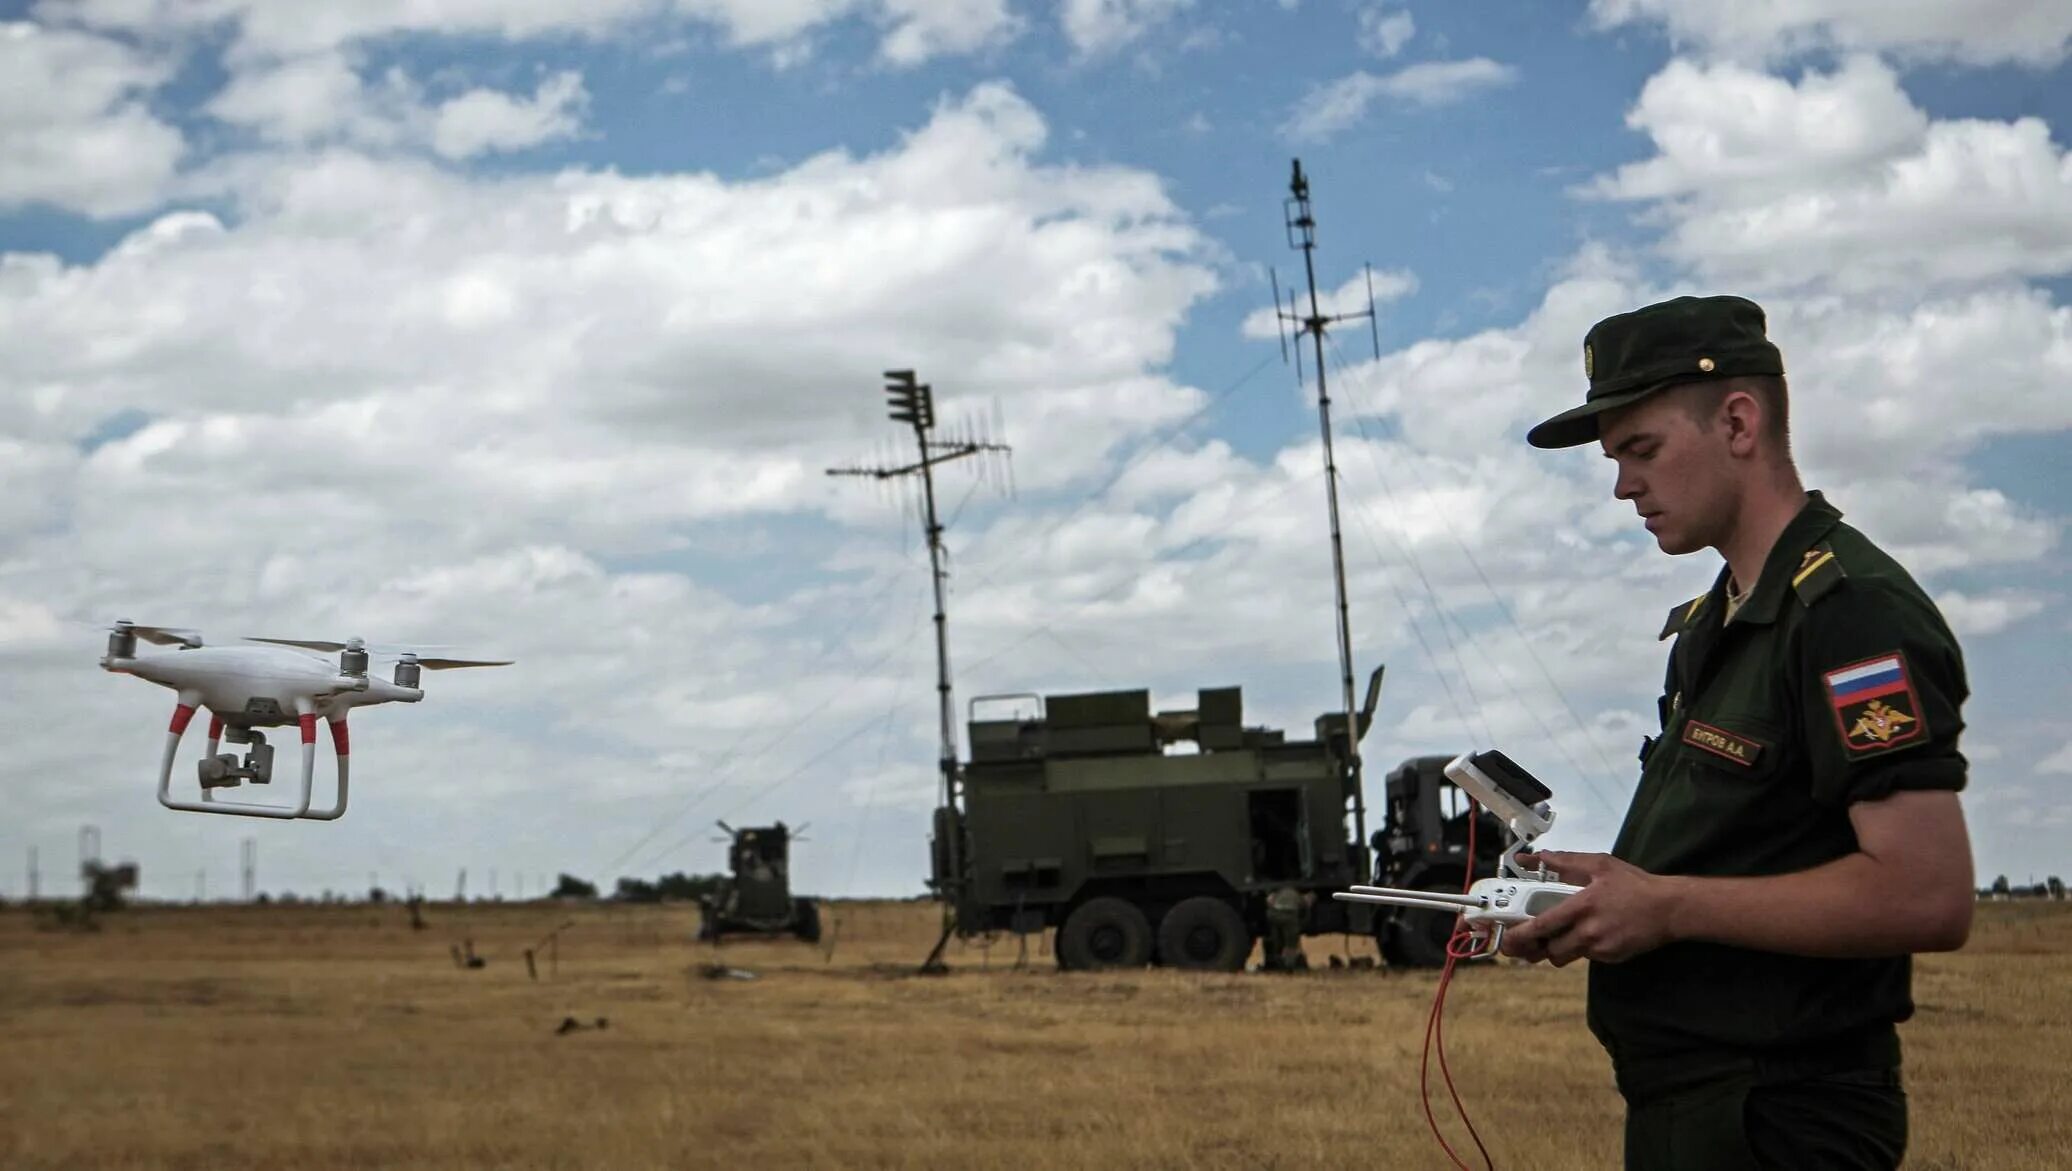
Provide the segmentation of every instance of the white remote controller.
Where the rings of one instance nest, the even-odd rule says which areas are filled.
[[[1443,769],[1446,775],[1500,819],[1510,840],[1498,861],[1496,875],[1476,880],[1465,893],[1364,886],[1333,894],[1333,899],[1457,913],[1483,944],[1482,955],[1494,951],[1505,927],[1529,921],[1579,892],[1583,887],[1559,882],[1558,875],[1542,867],[1528,874],[1518,870],[1514,855],[1552,827],[1554,816],[1546,786],[1499,752],[1462,753]]]
[[[1583,888],[1559,882],[1499,876],[1477,880],[1465,894],[1360,886],[1333,895],[1339,900],[1459,912],[1471,928],[1514,925],[1527,921],[1562,902]]]

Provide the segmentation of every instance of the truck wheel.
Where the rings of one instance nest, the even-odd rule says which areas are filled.
[[[1165,915],[1157,930],[1159,955],[1165,966],[1193,970],[1240,971],[1252,949],[1253,937],[1236,908],[1220,898],[1197,896],[1182,901]]]
[[[1129,902],[1113,897],[1097,897],[1080,906],[1068,917],[1059,933],[1056,947],[1060,966],[1069,970],[1090,970],[1145,967],[1150,960],[1152,935],[1149,923],[1142,911]]]
[[[794,900],[793,931],[797,938],[808,943],[817,943],[821,935],[821,924],[816,904],[809,899],[801,897]]]

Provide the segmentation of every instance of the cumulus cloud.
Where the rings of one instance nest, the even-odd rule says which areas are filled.
[[[1670,227],[1662,246],[1672,257],[1722,281],[1772,289],[1822,285],[1862,293],[1928,284],[2058,275],[2072,270],[2072,156],[2056,143],[2043,120],[1932,120],[1907,97],[1889,65],[1858,56],[1829,73],[1808,70],[1797,83],[1743,66],[1672,62],[1648,82],[1626,121],[1652,139],[1657,154],[1595,181],[1588,192],[1613,199],[1659,201],[1656,212]]]
[[[421,85],[397,67],[369,80],[352,52],[335,50],[281,60],[246,64],[204,108],[218,120],[250,131],[264,143],[303,148],[340,143],[383,150],[429,150],[447,159],[464,159],[487,153],[515,151],[578,134],[589,97],[580,73],[566,70],[543,78],[529,97],[480,86],[439,101],[428,96]]]
[[[137,3],[133,0],[48,0],[37,8],[40,20],[142,34],[156,40],[228,28],[233,34],[230,52],[234,59],[286,59],[334,50],[381,36],[412,33],[460,36],[492,36],[515,41],[554,36],[601,35],[660,9],[662,0],[598,0],[574,6],[550,0],[458,0],[452,3],[425,4],[407,0],[373,0],[350,4],[286,4],[263,0],[205,0],[199,3]]]
[[[2063,60],[2072,44],[2072,8],[2056,0],[1968,0],[1964,3],[1892,3],[1881,0],[1690,0],[1592,0],[1591,13],[1601,27],[1646,23],[1664,26],[1674,41],[1722,54],[1756,58],[1821,50],[1898,52],[1911,57],[1986,65],[2007,62],[2043,67]]]
[[[1415,34],[1415,20],[1406,10],[1391,10],[1380,4],[1362,8],[1357,12],[1358,38],[1361,47],[1374,56],[1386,59],[1396,56]]]
[[[0,208],[39,204],[99,217],[127,215],[150,208],[174,175],[187,147],[180,131],[152,115],[144,99],[172,76],[172,65],[119,42],[83,32],[46,28],[28,22],[0,22],[0,160]]]
[[[1954,633],[1962,637],[1992,635],[2008,629],[2044,611],[2048,604],[2045,598],[2021,591],[2001,591],[1980,596],[1975,596],[1957,591],[1945,591],[1936,596],[1935,601]]]
[[[478,88],[441,103],[432,118],[431,145],[442,157],[458,159],[493,151],[511,151],[574,135],[580,129],[581,113],[588,97],[580,74],[566,70],[543,80],[530,100],[516,98],[494,89]]]
[[[1124,47],[1192,5],[1192,0],[1064,0],[1059,11],[1060,23],[1067,38],[1077,51],[1085,55],[1101,55]]]
[[[517,657],[527,670],[446,678],[424,710],[371,713],[363,746],[371,832],[412,802],[461,800],[489,761],[538,808],[568,769],[612,779],[607,795],[565,815],[611,838],[631,809],[681,787],[681,769],[710,773],[743,732],[774,728],[757,769],[788,768],[819,748],[780,734],[817,705],[821,721],[877,720],[911,694],[920,743],[927,741],[927,657],[910,657],[925,589],[902,514],[823,469],[871,457],[871,436],[898,437],[882,418],[879,370],[911,364],[935,381],[938,413],[950,425],[1000,404],[1026,493],[1053,493],[1105,468],[1105,450],[1177,421],[1203,399],[1159,374],[1189,306],[1216,287],[1205,242],[1152,176],[1129,168],[1045,164],[1046,122],[1008,87],[987,84],[944,104],[892,148],[866,156],[830,151],[753,181],[571,170],[550,176],[466,177],[424,160],[343,149],[249,156],[208,176],[234,213],[163,216],[90,264],[12,252],[0,267],[0,620],[34,655],[10,659],[0,698],[34,717],[68,753],[109,709],[137,735],[96,738],[97,763],[58,771],[32,762],[19,800],[60,821],[92,801],[114,837],[120,808],[150,820],[148,725],[163,726],[162,695],[90,672],[93,631],[65,625],[123,617],[200,624],[209,636],[424,638]],[[945,474],[946,510],[973,486],[956,470]],[[987,493],[959,527],[974,533]]]
[[[1006,0],[883,0],[883,22],[889,26],[880,46],[880,56],[895,66],[914,66],[938,57],[970,53],[1012,40],[1024,26],[1022,19],[1014,14]]]
[[[49,0],[37,9],[44,20],[161,39],[195,37],[226,27],[232,34],[226,58],[237,71],[308,60],[322,61],[381,38],[406,34],[493,37],[515,42],[576,38],[601,39],[688,25],[716,29],[730,46],[770,49],[780,63],[796,60],[809,51],[808,37],[844,20],[867,20],[884,30],[879,55],[889,63],[907,67],[940,56],[973,52],[1010,40],[1022,26],[1006,0],[602,0],[574,5],[548,0],[469,0],[431,5],[398,0],[315,6],[248,0],[214,0],[193,4],[138,4],[130,0]]]
[[[1422,62],[1382,76],[1362,70],[1313,88],[1294,108],[1283,123],[1282,131],[1298,141],[1321,143],[1363,121],[1374,102],[1387,99],[1428,107],[1457,103],[1477,93],[1514,83],[1518,75],[1516,68],[1483,57],[1465,60]]]
[[[2072,741],[2068,741],[2065,745],[2038,762],[2034,771],[2040,774],[2057,775],[2072,775]]]

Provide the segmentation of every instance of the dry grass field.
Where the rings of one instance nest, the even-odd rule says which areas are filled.
[[[1416,1107],[1418,1053],[1433,975],[1320,970],[1307,975],[1061,974],[1035,944],[1020,971],[1011,945],[951,947],[949,976],[912,975],[932,938],[934,908],[913,904],[833,904],[833,954],[798,943],[691,944],[692,909],[508,905],[430,906],[422,933],[396,907],[143,908],[108,917],[95,935],[40,931],[21,908],[0,910],[0,1165],[9,1168],[974,1168],[1148,1168],[1445,1167]],[[1918,964],[1919,1017],[1905,1029],[1915,1132],[1909,1167],[2030,1169],[2071,1165],[2072,905],[1988,904],[1966,951]],[[1464,973],[1449,996],[1448,1056],[1499,1167],[1616,1167],[1620,1109],[1605,1062],[1581,1024],[1582,973],[1506,966]],[[556,972],[528,979],[522,949],[567,921]],[[477,971],[455,967],[447,949],[465,936],[489,962]],[[754,980],[704,978],[714,959],[757,973]],[[1499,1102],[1542,1122],[1532,1129],[1497,1116]],[[556,1034],[568,1016],[609,1027]],[[1340,941],[1312,939],[1317,963]]]

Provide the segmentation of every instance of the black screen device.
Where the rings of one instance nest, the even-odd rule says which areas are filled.
[[[1551,791],[1534,776],[1511,760],[1500,751],[1493,749],[1471,755],[1470,762],[1507,794],[1529,807],[1551,799]]]

